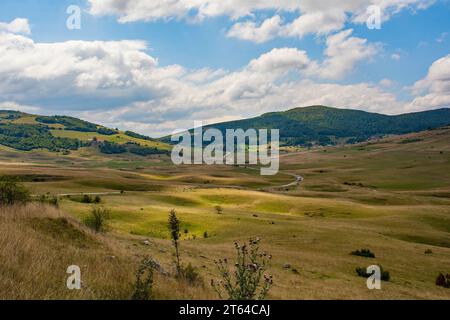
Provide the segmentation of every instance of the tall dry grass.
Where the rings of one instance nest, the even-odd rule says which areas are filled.
[[[82,224],[51,206],[33,203],[23,206],[0,207],[0,299],[6,300],[27,299],[49,300],[58,299],[131,299],[136,268],[143,252],[138,250],[128,242],[118,238],[113,234],[96,234]],[[208,289],[181,282],[172,277],[155,273],[154,298],[159,299],[204,299],[213,298]],[[68,275],[66,271],[69,265],[78,265],[81,270],[82,290],[69,290],[66,285]]]
[[[117,255],[97,237],[75,221],[65,216],[55,208],[39,204],[31,204],[24,206],[1,207],[0,213],[0,299],[127,299],[132,290],[133,272],[133,264]],[[68,275],[66,271],[69,265],[77,265],[81,268],[82,290],[67,290],[66,282]]]

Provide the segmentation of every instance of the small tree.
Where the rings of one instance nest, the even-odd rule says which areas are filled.
[[[216,213],[219,214],[223,214],[224,209],[220,206],[215,206]]]
[[[0,205],[4,206],[6,205],[8,206],[16,204],[24,204],[30,200],[30,194],[27,188],[22,184],[18,182],[16,178],[9,177],[3,176],[5,177],[0,177]]]
[[[109,216],[110,215],[110,211],[109,210],[102,207],[93,207],[91,210],[90,215],[86,218],[85,223],[85,224],[96,232],[100,232],[105,231],[106,225],[106,220]]]
[[[229,300],[264,300],[273,282],[273,277],[265,274],[271,256],[264,252],[260,254],[259,249],[260,239],[250,239],[249,246],[245,243],[241,246],[235,241],[235,248],[237,255],[235,266],[234,277],[233,277],[229,267],[227,259],[216,261],[216,264],[223,280],[217,282],[213,280],[211,282],[212,287],[217,293],[221,299],[227,298]]]
[[[173,245],[175,249],[176,255],[176,265],[178,274],[180,274],[181,267],[180,260],[179,250],[180,228],[180,222],[177,217],[176,212],[173,208],[170,212],[169,216],[168,225]]]
[[[134,291],[132,295],[132,300],[149,300],[152,298],[153,280],[154,271],[155,267],[155,263],[153,259],[149,257],[145,257],[141,262],[139,267],[135,274],[136,278],[134,286]]]

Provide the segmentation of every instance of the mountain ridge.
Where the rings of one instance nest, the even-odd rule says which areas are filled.
[[[300,107],[278,112],[270,112],[254,118],[224,122],[206,126],[205,128],[215,128],[221,130],[242,128],[246,130],[251,128],[258,129],[280,129],[281,142],[286,145],[309,145],[313,144],[326,145],[340,143],[348,143],[361,142],[369,139],[374,136],[394,134],[404,134],[432,129],[450,124],[450,109],[446,108],[396,115],[387,115],[351,109],[342,109],[317,105],[319,106]]]
[[[279,112],[269,112],[257,117],[208,125],[204,129],[215,128],[224,132],[228,129],[280,129],[281,146],[299,146],[330,145],[363,142],[371,138],[393,134],[398,135],[422,131],[450,125],[450,109],[446,108],[395,115],[388,115],[351,109],[343,109],[317,105],[306,107],[299,107]],[[129,131],[123,132],[117,129],[112,129],[77,118],[65,116],[44,116],[9,110],[0,110],[0,144],[20,150],[29,151],[34,149],[43,148],[52,151],[76,150],[81,147],[89,145],[91,141],[97,139],[102,143],[98,145],[103,153],[112,154],[130,151],[139,155],[146,155],[157,154],[159,149],[166,152],[171,148],[165,143],[170,143],[170,136],[163,137],[158,139]]]

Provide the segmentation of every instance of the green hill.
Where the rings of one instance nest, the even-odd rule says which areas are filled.
[[[130,153],[143,156],[166,153],[169,149],[168,145],[154,139],[130,131],[122,132],[117,129],[112,129],[72,117],[64,116],[41,116],[24,113],[16,111],[6,111],[0,111],[0,144],[9,147],[22,151],[29,151],[37,149],[46,149],[53,152],[68,152],[84,147],[94,147],[99,149],[101,153],[112,154]]]
[[[223,132],[227,129],[236,129],[241,128],[245,130],[250,128],[259,129],[263,128],[272,129],[280,129],[281,142],[285,145],[307,145],[312,144],[329,145],[339,143],[351,143],[365,141],[372,137],[393,134],[404,134],[436,128],[450,124],[450,109],[442,109],[422,112],[391,116],[355,110],[333,108],[322,106],[312,106],[303,108],[297,108],[282,112],[267,113],[259,117],[243,120],[221,123],[209,126],[219,129]]]

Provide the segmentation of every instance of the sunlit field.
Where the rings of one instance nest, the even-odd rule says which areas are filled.
[[[1,210],[0,221],[1,265],[0,298],[76,299],[126,299],[130,297],[136,268],[142,255],[152,256],[164,271],[155,274],[155,299],[212,299],[217,298],[209,283],[219,277],[214,261],[223,257],[233,258],[233,241],[243,242],[251,237],[261,237],[261,248],[273,256],[268,272],[274,277],[274,284],[267,297],[272,299],[450,299],[450,290],[436,286],[435,281],[439,273],[450,273],[450,129],[441,129],[405,136],[392,137],[351,146],[327,147],[284,153],[281,158],[281,171],[276,177],[262,176],[254,168],[227,166],[173,166],[167,156],[136,157],[124,156],[107,156],[88,149],[57,156],[46,151],[18,152],[4,147],[0,155],[1,175],[16,176],[29,188],[34,197],[58,197],[58,208],[40,204]],[[177,281],[169,275],[174,272],[174,253],[167,226],[168,214],[174,208],[181,222],[181,258],[183,263],[191,263],[202,279],[193,285]],[[390,281],[382,283],[382,290],[368,290],[365,279],[356,275],[355,268],[379,264],[392,275]],[[106,231],[97,235],[83,224],[93,205],[110,209]],[[71,263],[82,267],[86,289],[73,292],[65,289],[66,269]],[[349,253],[366,247],[375,254],[375,258],[358,257]],[[81,203],[82,194],[99,195],[100,204]],[[285,187],[295,181],[295,176],[301,176],[305,180]]]

